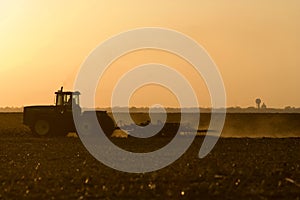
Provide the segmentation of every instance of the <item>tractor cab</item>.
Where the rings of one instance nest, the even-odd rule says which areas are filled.
[[[59,89],[56,93],[55,91],[56,97],[56,106],[60,111],[71,110],[72,110],[72,106],[76,108],[77,106],[80,110],[79,98],[80,92],[76,91],[77,92],[63,91],[63,87],[62,86],[60,91]]]

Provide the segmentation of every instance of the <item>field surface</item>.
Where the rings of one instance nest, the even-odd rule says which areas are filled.
[[[22,114],[0,114],[0,199],[300,199],[300,137],[294,137],[277,138],[251,137],[233,138],[227,137],[219,139],[214,149],[203,159],[198,159],[198,153],[204,137],[197,137],[184,155],[174,163],[158,171],[140,174],[131,174],[114,170],[104,165],[91,156],[78,138],[70,137],[53,137],[43,138],[34,136],[27,127],[22,125]],[[157,137],[150,140],[141,145],[131,138],[112,138],[113,142],[123,148],[138,152],[146,151],[163,145],[170,139]],[[296,122],[292,122],[296,128]]]

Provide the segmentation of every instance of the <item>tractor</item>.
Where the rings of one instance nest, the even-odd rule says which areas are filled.
[[[55,105],[43,106],[28,106],[24,107],[23,116],[23,124],[27,125],[31,130],[34,133],[39,136],[65,135],[69,132],[76,132],[76,129],[73,118],[73,112],[83,117],[87,115],[91,114],[92,111],[86,111],[82,112],[79,101],[80,92],[76,91],[74,92],[68,91],[64,91],[62,86],[61,89],[54,93],[56,96]],[[108,115],[106,111],[96,111],[96,115],[99,123],[103,131],[107,136],[111,135],[115,128],[115,123],[113,119]]]

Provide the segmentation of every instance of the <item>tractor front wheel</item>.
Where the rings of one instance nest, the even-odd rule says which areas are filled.
[[[40,136],[44,136],[49,134],[51,130],[50,122],[46,120],[42,119],[38,120],[34,123],[34,125],[32,129],[34,129],[32,131],[36,134]]]

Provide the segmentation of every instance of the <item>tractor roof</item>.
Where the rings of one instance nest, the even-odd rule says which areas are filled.
[[[60,91],[56,91],[58,92],[55,92],[55,94],[63,94],[72,95],[70,94],[76,95],[80,95],[80,92],[76,91],[75,92],[67,91],[62,91],[64,92]]]
[[[70,94],[76,95],[80,95],[80,92],[78,91],[73,92],[71,91],[63,91],[63,87],[62,86],[60,91],[59,89],[56,93],[55,91],[55,94],[63,94],[72,95]]]

